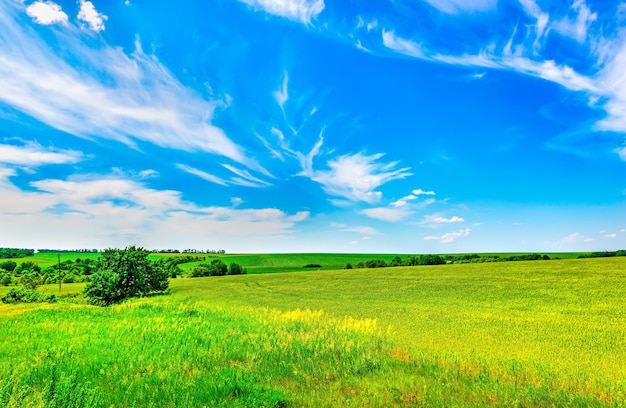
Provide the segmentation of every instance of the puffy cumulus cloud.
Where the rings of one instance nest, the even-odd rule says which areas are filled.
[[[252,168],[259,169],[258,163],[244,153],[243,149],[232,141],[223,130],[211,123],[216,109],[225,106],[225,101],[205,99],[180,83],[168,69],[153,55],[145,54],[138,39],[134,51],[127,55],[121,47],[111,47],[98,38],[99,46],[93,48],[83,40],[81,30],[70,24],[63,31],[52,31],[67,50],[62,56],[49,46],[31,26],[23,21],[23,5],[17,2],[0,2],[1,25],[0,42],[0,101],[5,104],[61,131],[84,138],[108,138],[133,146],[139,141],[151,143],[161,147],[190,151],[203,151],[223,156]],[[71,56],[72,61],[66,60],[64,55]]]
[[[80,9],[77,18],[82,21],[86,23],[90,29],[97,32],[102,31],[105,29],[104,21],[108,19],[107,16],[97,11],[93,3],[90,1],[80,0]]]
[[[0,224],[12,232],[12,241],[17,245],[47,247],[53,242],[60,247],[87,247],[102,248],[110,246],[123,246],[134,243],[149,247],[196,247],[199,243],[235,248],[254,248],[258,242],[269,245],[287,239],[295,225],[309,218],[309,213],[305,211],[289,214],[277,208],[245,208],[202,206],[184,200],[178,191],[153,189],[138,181],[114,176],[95,176],[77,179],[47,179],[31,182],[29,190],[23,190],[9,182],[10,172],[0,172]],[[65,231],[60,237],[57,231]]]
[[[51,1],[36,1],[28,6],[26,10],[28,16],[30,16],[37,24],[48,25],[60,23],[61,24],[68,24],[68,18],[67,14],[63,12],[61,6]]]
[[[318,16],[325,8],[324,0],[239,0],[257,10],[262,10],[269,14],[286,18],[293,21],[300,22],[306,25],[310,25],[312,20]]]
[[[0,144],[0,163],[8,165],[15,165],[30,168],[48,164],[61,164],[74,163],[82,160],[83,156],[81,152],[70,150],[59,150],[50,148],[46,148],[34,142],[30,142],[21,146],[6,144]]]
[[[462,223],[466,220],[458,216],[453,216],[449,218],[444,217],[439,215],[429,215],[424,217],[424,218],[421,223],[430,224],[443,224],[458,223]]]
[[[320,184],[325,192],[330,195],[344,198],[350,201],[361,201],[372,204],[379,201],[382,196],[382,192],[376,191],[377,188],[388,182],[410,176],[409,168],[397,168],[398,162],[383,163],[379,161],[383,156],[383,154],[368,155],[363,153],[341,155],[326,162],[330,170],[313,170],[312,161],[304,164],[304,171],[300,175],[308,176],[314,181]]]
[[[471,232],[471,228],[466,228],[460,230],[456,232],[452,232],[444,234],[441,236],[427,236],[423,239],[429,241],[434,240],[438,241],[442,243],[451,243],[455,241],[459,238],[465,237],[469,236]]]

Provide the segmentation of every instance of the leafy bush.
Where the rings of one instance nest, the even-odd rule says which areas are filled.
[[[11,304],[20,303],[41,303],[45,302],[50,303],[57,303],[57,297],[53,294],[43,294],[34,290],[28,289],[21,289],[15,288],[12,289],[4,295],[0,299],[3,303]]]
[[[35,290],[41,283],[41,282],[40,278],[37,273],[33,272],[34,273],[27,273],[22,276],[20,280],[20,284],[25,288],[23,289],[31,290]]]
[[[240,265],[236,263],[231,263],[229,267],[228,275],[235,275],[246,274],[247,272],[247,270],[243,267]]]
[[[304,268],[320,268],[323,267],[319,264],[315,264],[311,263],[306,265],[305,264]]]
[[[105,306],[118,302],[130,297],[138,297],[161,293],[167,290],[169,285],[168,276],[168,271],[163,264],[148,260],[149,251],[134,246],[130,246],[125,249],[108,249],[103,252],[97,266],[97,272],[93,274],[91,280],[85,288],[84,292],[90,304]]]
[[[195,266],[191,269],[191,277],[200,277],[209,276],[210,272],[208,268],[206,266],[199,265]]]
[[[7,286],[11,285],[13,283],[12,280],[11,276],[9,274],[5,273],[5,274],[0,275],[0,285]]]

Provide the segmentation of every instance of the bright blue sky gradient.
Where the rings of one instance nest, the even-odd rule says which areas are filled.
[[[375,2],[318,0],[239,0],[162,2],[158,0],[56,1],[0,0],[0,246],[71,248],[121,247],[223,249],[229,252],[369,252],[436,253],[487,251],[531,251],[612,250],[626,248],[626,3],[599,1],[400,0]]]

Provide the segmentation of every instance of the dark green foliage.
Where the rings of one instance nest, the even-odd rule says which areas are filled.
[[[310,263],[310,264],[305,265],[304,268],[319,268],[323,267],[319,264]]]
[[[587,254],[578,256],[578,258],[602,258],[609,257],[622,256],[626,256],[626,250],[619,250],[617,251],[592,252],[591,254]]]
[[[191,277],[201,277],[208,276],[210,275],[210,271],[208,267],[200,265],[197,265],[191,269]]]
[[[34,255],[34,250],[32,249],[7,248],[0,248],[0,258],[21,258],[30,257]]]
[[[125,249],[107,249],[102,253],[102,257],[98,260],[97,271],[92,277],[91,281],[85,288],[85,295],[90,303],[104,306],[121,301],[126,298],[145,296],[157,293],[163,293],[168,287],[168,271],[163,264],[148,260],[149,251],[134,246],[130,246]]]
[[[445,264],[446,262],[441,256],[437,255],[432,255],[428,254],[430,255],[420,255],[418,261],[418,265],[436,265]]]
[[[17,263],[14,261],[5,261],[1,263],[0,264],[0,269],[3,269],[9,272],[13,272],[16,267],[17,267]]]
[[[54,303],[57,301],[57,297],[53,294],[43,294],[34,290],[28,289],[22,289],[14,288],[1,297],[0,300],[4,303],[10,304],[21,303],[40,303],[45,302],[50,303]]]
[[[120,301],[124,299],[119,287],[120,277],[119,275],[109,270],[104,270],[93,275],[90,283],[85,288],[84,293],[89,302],[96,305],[106,306]]]
[[[347,265],[346,263],[345,269],[353,269],[353,267],[349,262]]]
[[[240,265],[236,263],[231,263],[229,267],[228,275],[235,275],[246,274],[247,272],[247,270],[243,267]]]
[[[384,260],[378,259],[373,259],[365,262],[365,266],[368,268],[383,268],[387,266],[386,262]]]
[[[402,264],[402,259],[398,256],[397,256],[393,258],[390,264],[391,267],[401,266]]]
[[[11,285],[13,282],[12,278],[11,277],[8,273],[3,273],[5,274],[0,274],[0,285],[7,286]]]
[[[20,283],[24,288],[25,289],[30,290],[34,290],[41,284],[41,280],[37,273],[35,272],[31,272],[33,273],[24,273],[20,279]]]
[[[227,274],[228,268],[226,263],[219,259],[213,259],[210,264],[209,271],[210,269],[210,275],[213,276],[223,276]]]

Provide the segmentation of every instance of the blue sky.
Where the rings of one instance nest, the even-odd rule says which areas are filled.
[[[0,246],[39,248],[94,248],[121,247],[223,249],[229,252],[336,252],[439,253],[493,251],[556,251],[626,249],[626,3],[603,1],[402,0],[367,2],[347,0],[233,0],[164,2],[159,0],[67,1],[0,0]]]

